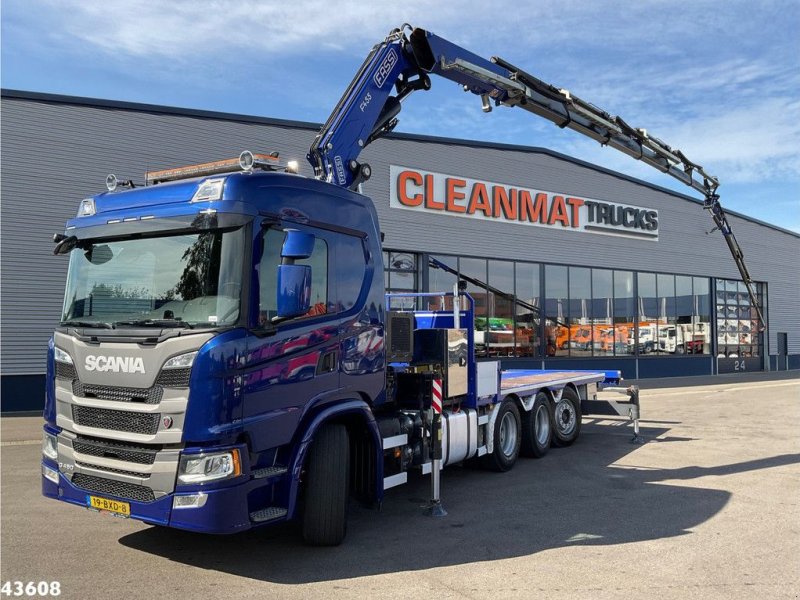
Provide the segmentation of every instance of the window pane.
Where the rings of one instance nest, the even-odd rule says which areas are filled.
[[[587,268],[569,267],[569,313],[568,317],[569,327],[569,342],[570,356],[591,356],[593,341],[591,319],[591,271]]]
[[[694,353],[710,354],[711,350],[711,329],[710,306],[711,304],[709,278],[693,277],[693,302],[692,307],[693,313],[696,317],[694,330],[695,336]],[[701,341],[698,333],[703,336]]]
[[[638,330],[638,338],[636,342],[636,346],[640,354],[649,354],[655,350],[657,335],[658,300],[656,292],[656,279],[655,274],[645,273],[637,273],[639,301]]]
[[[604,356],[613,355],[614,351],[615,329],[613,324],[614,317],[613,279],[611,270],[592,269],[592,293],[593,329],[592,333],[593,341],[593,355],[598,356]]]
[[[568,285],[567,266],[545,265],[545,313],[546,317],[545,334],[546,352],[548,356],[568,356],[569,334],[569,326],[567,322],[568,304]]]
[[[416,255],[412,253],[404,253],[392,252],[390,255],[387,267],[394,271],[398,271],[415,272],[417,267]]]
[[[429,258],[428,283],[429,287],[428,292],[441,292],[443,293],[452,292],[454,286],[457,281],[457,276],[453,273],[457,271],[457,258],[448,256],[436,255]],[[427,306],[422,306],[431,310],[452,310],[452,301],[446,301],[443,307],[439,298],[432,298],[427,301]]]
[[[398,252],[384,253],[386,289],[389,293],[408,292],[414,292],[419,291],[418,268],[418,255],[412,253]],[[416,308],[418,301],[412,298],[399,297],[390,299],[390,308],[399,310]]]
[[[468,279],[467,284],[467,292],[472,296],[475,303],[475,347],[477,356],[486,356],[489,350],[488,329],[488,319],[490,315],[488,292],[485,286],[487,282],[487,263],[486,259],[460,258],[459,263],[459,274]]]
[[[540,290],[539,281],[540,269],[539,264],[517,263],[515,271],[516,287],[516,334],[517,356],[540,357],[540,320],[539,316]]]
[[[260,325],[266,323],[277,315],[276,293],[277,285],[277,266],[280,262],[280,251],[285,235],[284,233],[270,228],[264,236],[264,246],[259,266],[259,280],[260,284],[259,305],[259,319]],[[312,270],[312,279],[310,305],[310,310],[304,317],[317,316],[329,312],[327,282],[328,284],[328,251],[326,241],[316,237],[312,254],[310,258],[296,260],[294,264],[303,265],[310,265]]]
[[[677,351],[677,339],[675,293],[675,275],[657,274],[657,288],[659,305],[658,322],[658,341],[656,351],[665,354],[675,354]]]
[[[415,284],[416,280],[415,273],[399,272],[391,272],[390,277],[391,286],[389,286],[392,291],[408,291],[413,292],[416,288]]]
[[[717,280],[717,291],[716,314],[718,355],[728,357],[743,357],[758,356],[762,353],[763,335],[758,332],[758,323],[755,310],[750,303],[749,294],[744,283],[740,281],[726,280]],[[756,296],[762,296],[762,284],[756,284]]]
[[[513,356],[515,343],[514,316],[513,308],[514,302],[514,262],[489,260],[488,265],[488,282],[493,291],[487,291],[489,321],[488,326],[488,334],[489,354],[495,356]]]
[[[628,271],[615,271],[613,276],[614,284],[614,354],[619,355],[633,354],[634,346],[634,331],[633,326],[635,318],[635,310],[633,292],[633,273]]]
[[[678,354],[689,353],[695,353],[696,346],[703,347],[702,329],[699,325],[695,328],[696,317],[694,313],[692,287],[692,278],[688,276],[675,276],[676,331],[676,336],[674,353]],[[695,339],[695,329],[700,337],[700,339]]]

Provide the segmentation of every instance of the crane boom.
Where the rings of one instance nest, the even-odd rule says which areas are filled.
[[[483,112],[490,112],[493,106],[517,107],[549,120],[561,128],[568,128],[641,161],[678,180],[704,195],[704,208],[710,212],[716,228],[722,232],[758,315],[761,331],[765,324],[752,279],[745,264],[743,253],[735,238],[717,193],[719,181],[701,166],[644,129],[632,127],[621,118],[605,111],[563,89],[542,81],[499,57],[487,60],[424,29],[412,28],[407,24],[395,30],[373,48],[315,139],[308,156],[317,177],[338,185],[353,189],[372,175],[369,165],[357,162],[361,151],[371,142],[394,129],[402,102],[412,91],[430,89],[430,73],[457,82],[463,89],[481,97]]]

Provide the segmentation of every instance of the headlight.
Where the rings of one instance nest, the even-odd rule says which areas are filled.
[[[54,357],[56,361],[72,365],[73,361],[70,355],[65,351],[54,345]]]
[[[42,444],[42,453],[45,457],[55,461],[58,457],[57,442],[57,437],[49,433],[45,432],[43,435]]]
[[[178,479],[181,483],[203,483],[233,477],[241,474],[241,467],[239,451],[236,449],[226,452],[210,454],[188,455],[182,456],[179,468]]]
[[[164,369],[168,369],[187,368],[192,366],[194,360],[197,355],[197,351],[187,353],[170,358],[163,366]]]

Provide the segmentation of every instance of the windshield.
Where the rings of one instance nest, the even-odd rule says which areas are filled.
[[[213,231],[95,243],[77,248],[71,252],[62,321],[66,325],[109,328],[151,326],[166,327],[217,327],[235,323],[239,317],[245,234],[243,227],[233,231]]]

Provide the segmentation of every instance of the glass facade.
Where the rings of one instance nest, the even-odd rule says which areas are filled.
[[[415,253],[401,252],[383,252],[385,288],[388,293],[416,292],[420,289],[418,257]],[[416,308],[414,299],[401,297],[391,299],[391,308],[396,309],[409,308]]]
[[[715,313],[717,328],[717,355],[721,357],[739,358],[763,356],[763,333],[759,332],[759,324],[756,310],[751,304],[747,288],[742,281],[715,279],[716,297]],[[764,306],[763,297],[763,288],[762,284],[756,284],[756,292],[760,306]]]
[[[386,283],[389,290],[450,292],[459,278],[465,281],[476,306],[475,332],[476,352],[483,357],[615,357],[650,355],[661,356],[692,354],[747,357],[763,355],[763,334],[758,334],[755,314],[743,282],[692,276],[450,256],[386,252]],[[435,298],[426,305],[431,308],[452,309],[452,303]],[[763,305],[762,286],[758,283],[759,302]],[[403,257],[402,266],[393,257]],[[717,302],[712,304],[712,292]],[[716,319],[716,337],[713,329]]]

